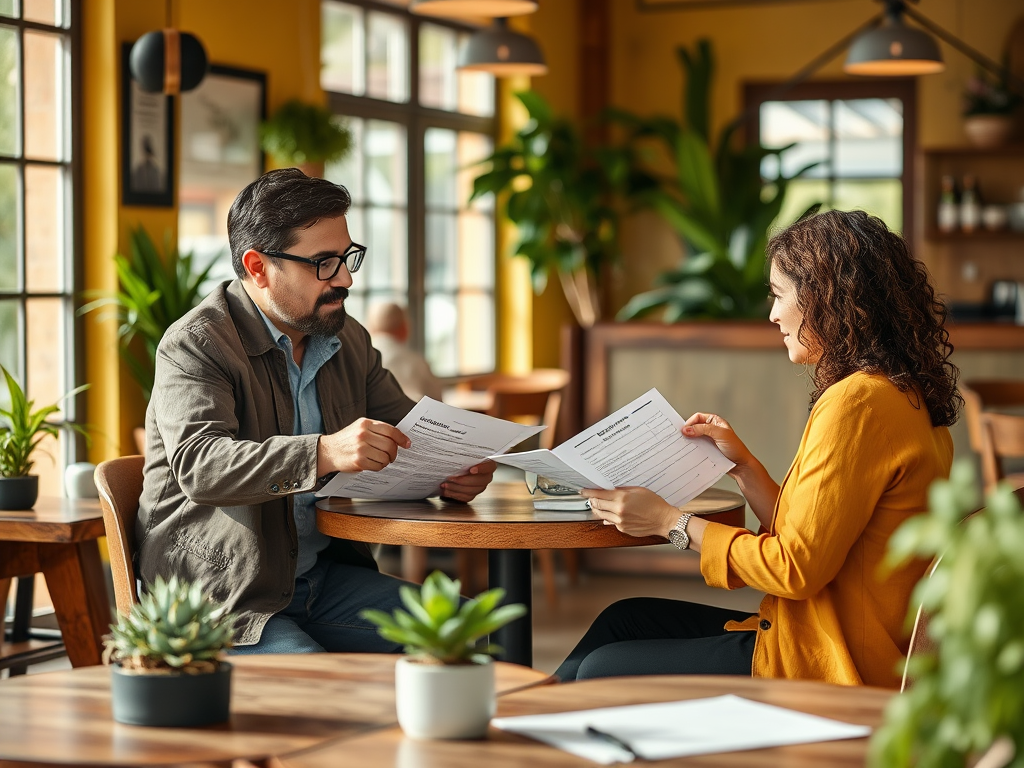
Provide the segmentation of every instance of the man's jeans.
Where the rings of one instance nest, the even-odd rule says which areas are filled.
[[[360,610],[375,608],[390,614],[400,604],[399,587],[407,583],[369,568],[336,563],[321,557],[311,569],[296,579],[294,598],[287,607],[270,618],[263,629],[259,642],[254,645],[233,647],[231,653],[248,654],[336,652],[360,652],[393,653],[401,651],[401,646],[378,636],[375,626],[359,616]]]

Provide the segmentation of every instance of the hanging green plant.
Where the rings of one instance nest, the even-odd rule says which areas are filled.
[[[297,165],[311,163],[336,162],[345,158],[352,148],[352,136],[350,131],[338,117],[325,107],[303,102],[296,99],[287,102],[259,127],[262,149],[283,165]]]

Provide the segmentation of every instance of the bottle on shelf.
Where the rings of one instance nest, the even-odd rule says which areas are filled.
[[[954,177],[950,175],[943,175],[941,183],[941,191],[937,211],[937,228],[940,233],[950,233],[956,231],[959,225],[960,219],[959,205],[957,200]]]
[[[981,203],[975,176],[969,174],[964,176],[959,209],[959,220],[962,231],[966,233],[974,232],[978,228],[981,218]]]

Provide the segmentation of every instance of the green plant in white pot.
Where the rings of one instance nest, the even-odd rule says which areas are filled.
[[[10,404],[9,409],[0,409],[0,510],[22,510],[32,508],[38,497],[38,476],[30,474],[34,464],[33,454],[47,436],[58,438],[61,429],[70,429],[88,437],[84,426],[68,422],[55,422],[47,419],[60,411],[60,402],[74,396],[88,388],[88,384],[78,387],[53,404],[34,409],[34,400],[29,400],[15,378],[4,367],[0,366],[6,385]]]
[[[231,665],[219,657],[232,645],[234,618],[204,592],[202,584],[188,582],[173,576],[167,581],[158,576],[148,592],[142,594],[127,616],[122,616],[105,639],[105,660],[112,664],[112,701],[114,720],[137,725],[190,727],[223,722],[229,718]]]
[[[377,626],[382,637],[403,645],[408,656],[396,662],[396,702],[399,724],[406,733],[415,738],[440,739],[476,738],[484,736],[495,706],[494,670],[490,655],[501,650],[495,645],[479,645],[485,637],[527,613],[523,604],[499,605],[505,593],[503,589],[492,589],[461,603],[459,580],[453,581],[440,571],[434,571],[424,582],[420,591],[407,586],[401,588],[401,598],[408,611],[397,608],[392,616],[378,610],[365,610],[361,615]]]

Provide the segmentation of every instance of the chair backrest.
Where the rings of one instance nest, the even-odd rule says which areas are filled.
[[[961,382],[959,389],[965,401],[965,415],[971,448],[980,453],[982,449],[981,414],[986,409],[1024,406],[1024,381],[1008,380],[971,380]]]
[[[981,432],[981,443],[980,450],[983,480],[986,491],[990,491],[1004,476],[1002,459],[1020,457],[1024,456],[1024,416],[1009,415],[984,411],[979,416]]]
[[[555,446],[555,433],[562,397],[562,392],[570,378],[569,372],[559,369],[536,369],[525,375],[492,374],[487,377],[486,388],[492,397],[492,404],[486,413],[497,418],[508,419],[519,417],[532,417],[548,428],[539,435],[540,447],[549,449]]]
[[[116,606],[119,613],[126,616],[138,599],[137,583],[133,560],[135,545],[135,527],[143,485],[144,457],[136,455],[114,459],[100,463],[95,470],[95,479],[100,498],[114,587]]]

